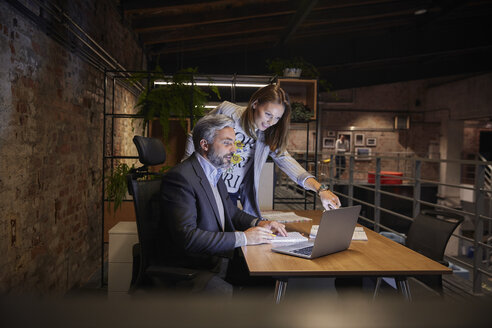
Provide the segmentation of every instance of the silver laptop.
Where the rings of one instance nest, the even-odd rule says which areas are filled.
[[[303,242],[280,246],[272,247],[272,251],[304,258],[311,259],[341,251],[347,249],[350,245],[361,207],[359,204],[355,206],[342,208],[323,212],[316,237],[315,239]]]

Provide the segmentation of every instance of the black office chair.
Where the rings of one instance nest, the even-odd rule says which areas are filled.
[[[179,282],[192,279],[196,276],[196,272],[189,269],[166,265],[166,261],[163,255],[162,233],[158,222],[162,219],[160,214],[159,197],[162,177],[160,173],[149,172],[148,166],[163,164],[167,156],[162,142],[158,139],[136,136],[132,139],[138,149],[139,159],[143,166],[130,171],[127,177],[129,193],[133,196],[139,241],[133,248],[134,259],[133,264],[133,271],[130,292],[142,287],[158,286],[173,287]]]
[[[448,242],[453,232],[459,224],[463,223],[463,217],[457,214],[449,212],[437,210],[424,210],[414,219],[411,225],[405,242],[405,246],[445,266],[448,266],[448,262],[444,260],[444,253]],[[421,275],[413,277],[442,294],[442,275]],[[381,278],[378,278],[376,286],[375,294],[377,296],[381,282]]]

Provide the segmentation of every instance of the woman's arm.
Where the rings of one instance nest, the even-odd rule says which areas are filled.
[[[185,150],[183,158],[180,160],[183,161],[193,154],[193,153],[195,150],[192,139],[192,134],[191,132],[187,134],[187,138],[185,146]]]
[[[323,206],[327,210],[339,208],[341,205],[339,198],[329,190],[328,189],[324,190],[323,190],[318,193],[319,188],[320,189],[321,185],[318,181],[313,178],[308,178],[305,182],[304,184],[306,189],[308,189],[316,192],[319,196]]]
[[[311,190],[317,192],[321,185],[315,178],[314,176],[310,174],[286,151],[281,155],[279,155],[275,152],[270,152],[270,156],[283,172],[287,174],[291,179],[301,186],[308,190]],[[324,208],[328,210],[331,209],[340,207],[340,201],[337,196],[328,190],[320,191],[319,195]]]

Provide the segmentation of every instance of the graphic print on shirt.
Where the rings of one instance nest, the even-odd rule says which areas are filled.
[[[233,156],[231,162],[232,163],[231,167],[224,172],[222,177],[227,187],[229,193],[233,193],[237,192],[245,174],[251,165],[255,146],[256,140],[248,136],[242,131],[236,131],[236,151]]]

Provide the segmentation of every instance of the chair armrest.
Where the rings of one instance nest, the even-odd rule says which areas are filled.
[[[196,277],[197,273],[198,272],[191,269],[161,265],[150,265],[146,270],[146,274],[150,276],[157,277],[165,277],[173,279],[184,280],[190,280]]]
[[[445,260],[438,260],[440,261],[435,261],[442,265],[448,267],[449,267],[449,262]]]

